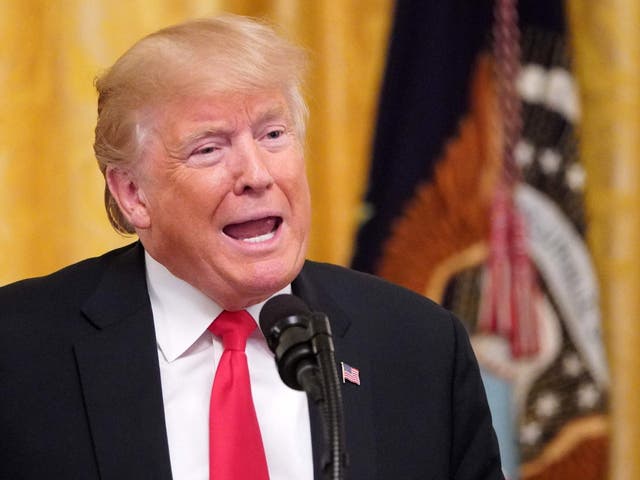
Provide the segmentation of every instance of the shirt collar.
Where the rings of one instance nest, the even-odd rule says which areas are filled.
[[[211,323],[223,310],[219,305],[193,286],[172,274],[168,269],[154,259],[145,250],[145,260],[148,290],[153,314],[157,345],[167,361],[171,362],[181,356],[197,341],[201,338]],[[260,311],[268,299],[263,302],[247,307],[248,313],[258,322]],[[292,293],[290,284],[272,296],[285,293]]]

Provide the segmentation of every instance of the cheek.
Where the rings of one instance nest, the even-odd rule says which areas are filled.
[[[209,171],[202,169],[200,170],[191,170],[179,175],[175,175],[169,180],[163,196],[166,203],[176,205],[180,205],[190,208],[199,208],[194,212],[203,211],[200,209],[205,209],[209,211],[216,208],[221,203],[225,196],[230,190],[230,184],[229,179],[222,175],[217,171]]]
[[[289,200],[294,217],[299,229],[301,229],[304,234],[309,230],[311,221],[311,204],[309,188],[305,176],[302,181],[299,177],[295,179],[290,191]]]
[[[289,158],[288,161],[281,161],[279,164],[279,169],[278,176],[282,184],[285,185],[289,192],[298,197],[307,196],[309,191],[308,182],[306,174],[306,168],[303,156],[301,154],[297,153]]]

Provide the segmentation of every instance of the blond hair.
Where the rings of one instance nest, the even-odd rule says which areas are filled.
[[[271,27],[254,19],[231,15],[225,15],[216,18],[193,20],[162,29],[141,39],[119,58],[110,69],[96,79],[95,85],[98,92],[98,116],[95,131],[94,151],[101,171],[104,176],[108,165],[129,166],[140,158],[150,122],[150,112],[153,107],[203,90],[207,93],[248,92],[272,88],[281,89],[288,103],[295,131],[301,142],[304,137],[307,109],[301,91],[306,65],[306,56],[304,50],[288,42]],[[120,233],[135,233],[134,229],[120,211],[105,182],[105,205],[111,225]]]

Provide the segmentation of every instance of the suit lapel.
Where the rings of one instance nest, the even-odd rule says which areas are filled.
[[[346,447],[349,458],[348,477],[373,479],[376,475],[375,456],[375,439],[373,430],[374,420],[372,406],[372,396],[371,385],[366,379],[370,371],[370,353],[362,344],[357,337],[350,333],[351,319],[333,299],[332,290],[341,286],[326,282],[319,282],[307,264],[293,284],[293,293],[303,299],[312,310],[325,313],[330,321],[335,349],[335,356],[339,374],[341,370],[341,361],[360,370],[361,385],[342,383],[342,394],[346,440]],[[322,460],[325,456],[322,426],[318,409],[310,402],[310,409],[315,479],[322,479]]]
[[[100,475],[102,479],[140,478],[171,479],[171,474],[154,328],[151,310],[147,292],[142,247],[138,244],[115,257],[107,268],[99,286],[83,307],[84,314],[97,329],[95,333],[77,342],[74,347]]]

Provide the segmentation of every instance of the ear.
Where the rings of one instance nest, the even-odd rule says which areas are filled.
[[[135,176],[129,169],[112,166],[107,166],[105,174],[106,181],[111,194],[116,201],[121,211],[131,225],[137,229],[148,229],[151,225],[151,221],[147,202],[143,191],[140,187],[139,183]]]

